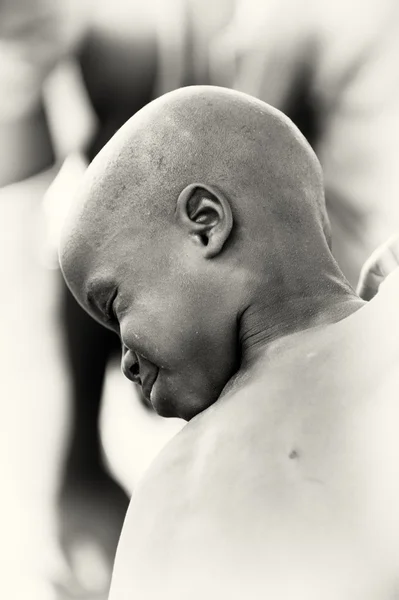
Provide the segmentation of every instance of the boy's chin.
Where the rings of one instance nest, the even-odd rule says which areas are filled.
[[[206,381],[198,382],[198,390],[193,389],[192,382],[176,381],[169,381],[164,377],[164,373],[160,373],[152,389],[150,400],[154,409],[160,416],[168,418],[180,418],[186,421],[189,421],[212,405],[218,398],[219,394],[217,390]]]
[[[162,379],[159,375],[155,382],[151,391],[150,397],[150,401],[152,406],[157,414],[162,417],[167,418],[178,417],[174,400],[170,396],[163,381],[160,380]]]

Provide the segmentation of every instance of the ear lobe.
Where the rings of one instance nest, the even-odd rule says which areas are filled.
[[[226,241],[229,237],[233,226],[233,218],[230,204],[223,194],[219,190],[213,186],[197,183],[199,184],[191,184],[182,191],[177,201],[176,212],[176,217],[182,227],[184,227],[195,243],[199,244],[206,258],[212,258],[221,252]]]

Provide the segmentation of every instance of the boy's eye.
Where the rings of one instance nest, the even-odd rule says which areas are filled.
[[[115,309],[115,301],[118,294],[118,289],[115,289],[113,293],[111,295],[107,303],[105,313],[106,318],[107,322],[116,324],[118,321]]]

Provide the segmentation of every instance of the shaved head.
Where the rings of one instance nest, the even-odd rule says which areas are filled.
[[[227,89],[208,86],[193,86],[171,92],[152,102],[130,119],[118,132],[90,166],[83,195],[82,218],[88,217],[96,228],[103,212],[116,213],[123,219],[148,218],[165,226],[165,220],[173,218],[176,198],[184,187],[194,182],[205,182],[218,186],[226,191],[238,216],[245,220],[255,215],[254,222],[259,223],[258,216],[266,211],[270,222],[271,216],[296,225],[311,216],[324,225],[327,221],[320,165],[312,149],[299,131],[283,113],[250,96]]]
[[[163,387],[153,393],[159,412],[190,418],[214,400],[239,365],[240,349],[237,343],[240,316],[247,308],[261,281],[266,281],[271,289],[287,288],[289,278],[305,268],[317,276],[321,264],[330,258],[327,240],[329,234],[320,164],[309,145],[291,121],[279,111],[250,96],[223,88],[196,85],[169,93],[147,105],[124,125],[90,165],[75,206],[66,226],[60,253],[62,269],[74,295],[96,318],[102,318],[90,299],[93,286],[98,290],[96,303],[105,289],[116,288],[121,299],[117,328],[132,364],[140,356],[165,372]],[[134,302],[141,321],[130,320],[130,339],[122,330],[121,314],[126,315]],[[151,339],[151,318],[158,324],[157,335],[166,339],[165,346]],[[162,321],[176,318],[174,334]],[[201,357],[206,347],[214,369]],[[178,320],[170,304],[177,304],[181,301]],[[192,374],[190,381],[182,374],[183,370]],[[193,338],[198,345],[191,353]],[[156,296],[160,305],[153,306]]]

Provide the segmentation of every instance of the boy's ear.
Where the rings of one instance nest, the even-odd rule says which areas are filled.
[[[230,204],[226,197],[215,187],[200,183],[195,183],[187,186],[179,195],[176,207],[176,218],[178,222],[201,248],[204,256],[209,259],[217,256],[222,250],[225,243],[229,237],[233,226],[233,218]]]

